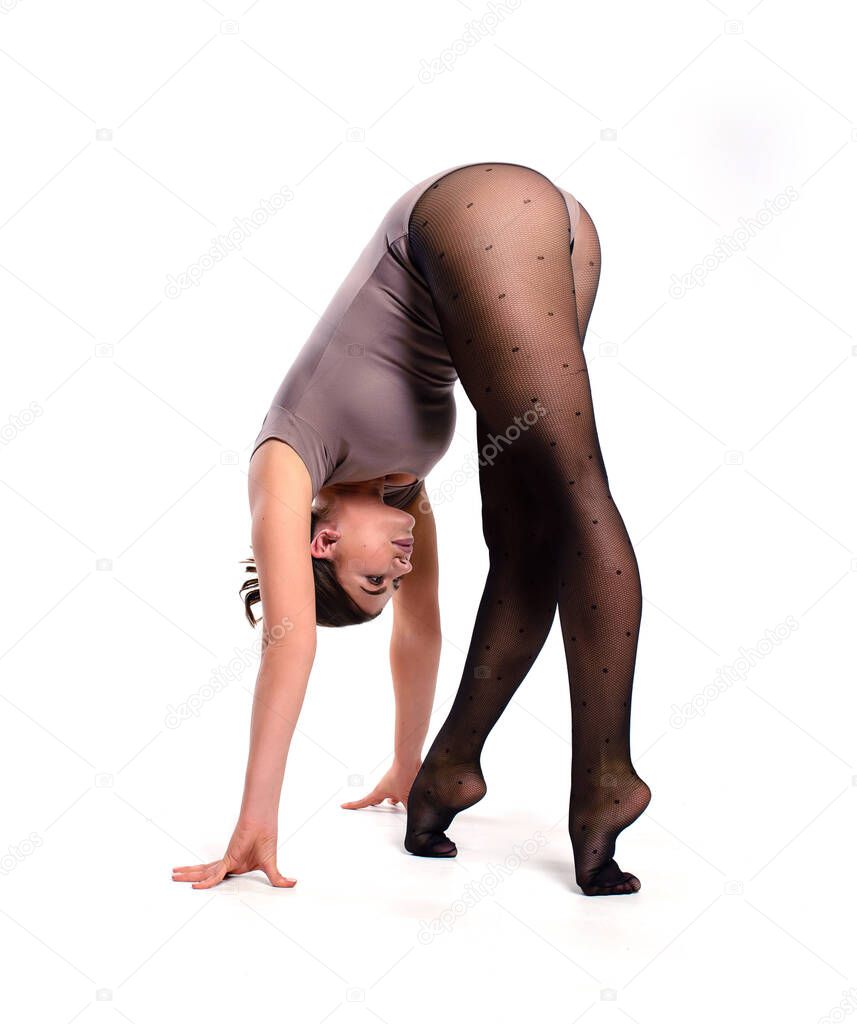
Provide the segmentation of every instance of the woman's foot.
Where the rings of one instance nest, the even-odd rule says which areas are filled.
[[[615,860],[611,859],[594,873],[585,883],[577,881],[585,895],[590,896],[605,895],[628,894],[639,891],[641,884],[638,878],[630,872],[626,872],[621,870]]]
[[[615,772],[607,771],[601,775],[601,784],[585,798],[578,798],[572,794],[569,830],[574,853],[576,881],[586,896],[630,894],[639,891],[642,885],[636,876],[620,869],[613,857],[616,839],[620,832],[635,821],[645,810],[651,800],[651,791],[647,784],[632,771]]]
[[[407,825],[404,846],[407,851],[418,856],[439,857],[453,857],[458,853],[455,844],[444,833],[457,813],[481,800],[488,790],[478,765],[441,763],[433,765],[425,761],[416,777],[407,800]]]
[[[405,837],[404,844],[406,850],[415,855],[429,857],[453,857],[457,855],[457,848],[454,843],[442,833],[428,832],[408,832]]]

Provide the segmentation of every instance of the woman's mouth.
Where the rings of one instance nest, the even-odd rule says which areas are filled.
[[[413,550],[414,542],[412,538],[402,538],[404,539],[395,540],[391,543],[410,553]]]

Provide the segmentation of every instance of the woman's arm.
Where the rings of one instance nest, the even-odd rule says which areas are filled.
[[[406,510],[415,517],[412,571],[404,580],[392,599],[394,617],[391,637],[390,658],[396,707],[394,751],[396,762],[404,766],[419,768],[433,704],[442,644],[438,592],[439,573],[436,528],[432,509],[423,485],[417,497]]]
[[[300,711],[316,650],[315,591],[309,547],[310,536],[311,482],[304,464],[289,446],[274,439],[263,444],[250,462],[249,493],[252,518],[252,545],[258,574],[263,613],[262,628],[263,649],[254,696],[244,791],[239,818],[224,857],[211,863],[174,868],[173,880],[193,883],[193,888],[211,888],[227,875],[262,869],[274,886],[289,887],[296,883],[280,874],[276,863],[279,801],[288,751]]]
[[[311,481],[303,463],[289,446],[276,440],[263,444],[251,462],[249,492],[252,521],[252,546],[258,574],[263,615],[262,628],[263,650],[254,696],[250,742],[241,817],[253,820],[276,820],[286,759],[303,701],[316,650],[316,624],[315,593],[310,550]]]
[[[441,650],[441,636],[438,597],[438,559],[435,520],[424,486],[405,510],[415,517],[412,569],[392,598],[394,616],[390,644],[390,661],[395,699],[394,761],[392,766],[371,793],[361,799],[340,805],[349,810],[380,803],[387,798],[391,803],[406,802],[408,791],[421,763],[422,748],[427,734],[434,697]]]

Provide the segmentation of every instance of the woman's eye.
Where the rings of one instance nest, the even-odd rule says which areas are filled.
[[[379,586],[383,583],[384,577],[382,576],[366,576],[367,580],[374,586]],[[402,577],[397,577],[392,580],[394,591],[400,588]]]

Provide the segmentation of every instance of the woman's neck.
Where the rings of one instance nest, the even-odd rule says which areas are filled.
[[[377,496],[379,500],[383,500],[385,477],[379,477],[369,481],[335,483],[324,487],[320,493],[320,497],[328,500],[339,495],[356,495]]]

